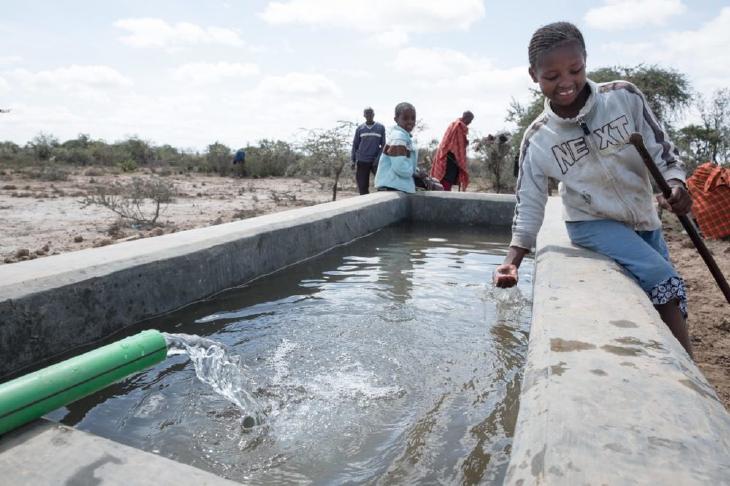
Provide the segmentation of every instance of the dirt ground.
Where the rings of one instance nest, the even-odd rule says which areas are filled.
[[[160,218],[160,225],[152,228],[120,223],[116,215],[101,206],[84,206],[81,202],[88,193],[100,185],[129,182],[136,175],[102,174],[87,169],[60,181],[46,182],[6,170],[0,177],[0,264],[19,261],[109,244],[227,222],[331,200],[331,180],[272,179],[239,179],[199,175],[179,175],[164,177],[175,186],[177,195],[173,203],[169,204]],[[697,363],[717,392],[726,408],[730,409],[730,308],[699,255],[673,215],[664,214],[665,232],[672,259],[686,282],[689,296],[689,325]],[[730,278],[730,241],[707,240],[707,244],[724,274]],[[351,175],[346,171],[343,175],[343,187],[338,193],[338,199],[357,195]],[[483,189],[478,183],[473,190]]]
[[[726,409],[730,410],[730,307],[698,252],[674,215],[665,213],[663,217],[665,234],[672,261],[685,281],[688,294],[688,323],[696,362],[708,380],[715,388]],[[730,240],[707,240],[705,242],[725,277],[730,279]]]
[[[256,216],[330,201],[332,197],[332,180],[280,178],[262,179],[246,179],[199,175],[176,175],[162,178],[174,185],[176,194],[173,202],[165,206],[158,220],[159,225],[153,227],[123,222],[110,210],[99,205],[83,206],[84,197],[97,187],[128,184],[134,177],[145,177],[145,174],[124,175],[102,174],[87,169],[84,173],[70,175],[67,180],[49,182],[28,178],[22,173],[10,173],[0,176],[0,263],[9,263],[93,247],[184,230],[224,223]],[[355,185],[347,180],[338,192],[338,199],[356,195]],[[148,207],[145,214],[151,215],[152,208]]]

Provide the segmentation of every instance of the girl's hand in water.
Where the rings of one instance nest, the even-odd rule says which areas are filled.
[[[518,270],[516,265],[512,264],[502,264],[496,268],[493,277],[494,286],[501,288],[507,288],[515,286],[518,281]]]
[[[657,199],[661,207],[681,216],[690,212],[692,205],[692,200],[689,194],[681,182],[675,183],[668,181],[672,189],[671,195],[669,199],[665,199],[662,195],[658,195]]]

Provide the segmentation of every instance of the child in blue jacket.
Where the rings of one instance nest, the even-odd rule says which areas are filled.
[[[417,148],[414,143],[411,134],[416,122],[416,110],[412,104],[404,102],[396,106],[394,119],[396,123],[388,132],[384,149],[379,162],[374,184],[377,190],[397,190],[409,193],[415,193],[414,175],[417,167]]]

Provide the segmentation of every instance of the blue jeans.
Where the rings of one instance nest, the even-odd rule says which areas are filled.
[[[621,222],[610,220],[592,220],[589,221],[566,222],[567,231],[572,242],[577,245],[610,257],[629,272],[649,296],[654,305],[661,305],[674,299],[678,300],[682,312],[686,317],[686,292],[682,280],[669,260],[668,249],[660,229],[652,231],[636,231]]]

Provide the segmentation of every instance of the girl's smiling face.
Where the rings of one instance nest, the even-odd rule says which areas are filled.
[[[576,116],[587,100],[588,91],[585,68],[586,60],[583,49],[575,42],[570,42],[550,50],[540,58],[535,66],[530,68],[529,72],[534,82],[538,83],[543,94],[550,100],[553,111],[560,116],[566,118],[572,118]]]

